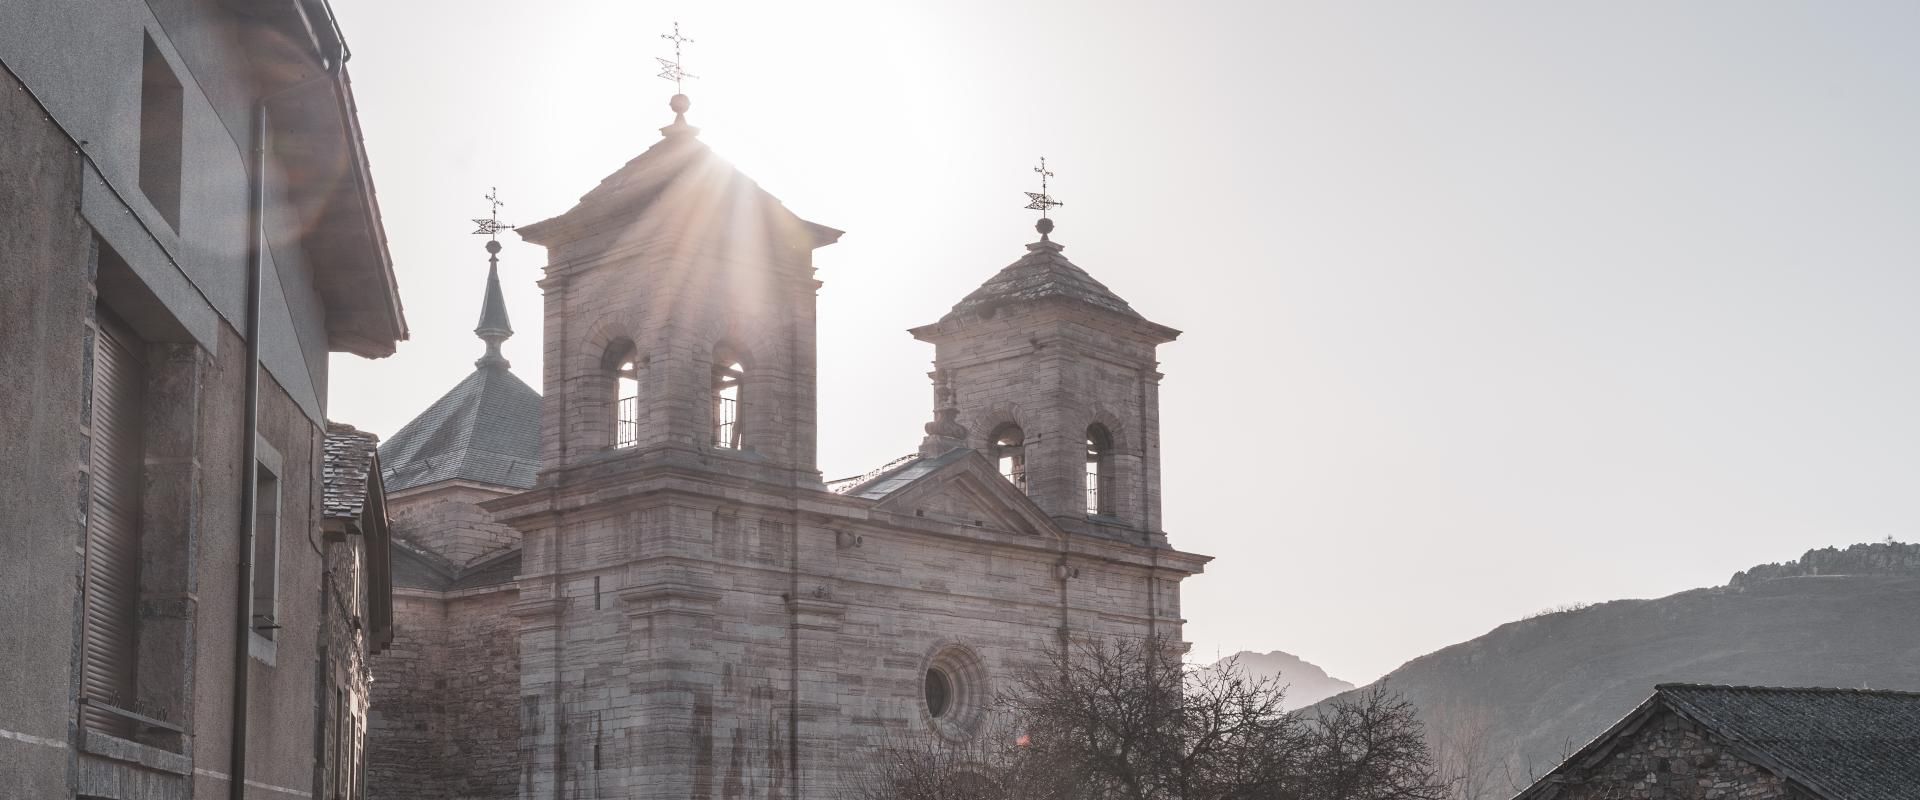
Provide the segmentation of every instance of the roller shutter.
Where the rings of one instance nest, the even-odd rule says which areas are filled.
[[[91,702],[134,711],[139,583],[139,529],[142,470],[141,426],[143,374],[139,341],[102,315],[95,352],[92,421],[91,489],[84,557],[84,630],[82,696]],[[87,708],[82,721],[91,729],[125,737],[133,735],[128,719]]]

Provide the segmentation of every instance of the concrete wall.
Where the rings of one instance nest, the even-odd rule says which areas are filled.
[[[240,129],[254,94],[231,14],[215,3],[118,1],[81,4],[34,0],[0,5],[0,206],[14,222],[0,229],[5,288],[0,294],[0,407],[12,427],[0,443],[0,488],[8,499],[0,597],[9,609],[0,629],[0,768],[8,788],[31,797],[177,798],[226,796],[240,487],[252,470],[240,462],[245,348],[242,339],[248,184]],[[323,792],[318,705],[329,636],[317,525],[327,359],[323,309],[295,238],[302,224],[277,192],[269,199],[270,261],[264,291],[261,436],[280,468],[279,623],[274,644],[252,663],[250,797],[283,799]],[[96,293],[149,344],[137,709],[185,728],[185,736],[129,741],[85,731],[76,726],[80,552],[85,525],[89,383]],[[142,194],[137,173],[143,36],[150,36],[185,88],[181,204],[177,228]]]
[[[5,507],[0,532],[0,602],[9,611],[0,622],[0,675],[12,676],[0,715],[0,773],[22,797],[56,797],[66,792],[73,714],[70,664],[78,595],[75,578],[80,565],[76,537],[81,525],[83,440],[75,433],[82,409],[91,291],[89,279],[91,236],[79,213],[82,167],[66,139],[12,79],[0,74],[0,139],[8,143],[0,155],[0,206],[12,220],[0,232],[0,412],[9,427],[0,440],[0,498]],[[22,424],[35,419],[54,420],[58,424]]]
[[[205,350],[215,348],[215,320],[239,330],[244,324],[247,201],[247,122],[257,90],[246,76],[239,36],[263,33],[243,30],[232,14],[209,3],[118,0],[80,4],[46,0],[0,4],[0,58],[48,105],[56,122],[81,142],[93,164],[82,199],[87,216]],[[270,226],[274,233],[265,296],[263,362],[309,416],[323,426],[327,346],[323,309],[292,233],[301,229],[277,190],[270,199]],[[151,36],[185,88],[182,211],[177,229],[140,191],[138,173],[143,36]]]

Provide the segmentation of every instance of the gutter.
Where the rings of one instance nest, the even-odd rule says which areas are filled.
[[[261,311],[261,291],[268,245],[265,224],[270,104],[284,96],[327,82],[339,96],[346,49],[329,11],[325,27],[316,27],[306,13],[302,0],[292,0],[295,14],[316,34],[326,34],[331,40],[315,42],[323,73],[263,95],[255,101],[252,118],[251,179],[249,189],[245,404],[242,422],[243,448],[236,604],[234,663],[230,726],[229,797],[233,800],[245,800],[247,779],[247,744],[249,713],[250,645],[254,630],[254,518],[257,513]]]

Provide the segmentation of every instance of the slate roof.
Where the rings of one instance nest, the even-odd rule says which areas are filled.
[[[1026,245],[1029,253],[1000,271],[954,306],[940,321],[945,322],[965,315],[980,313],[1014,302],[1028,302],[1048,298],[1062,298],[1134,318],[1142,318],[1128,303],[1061,254],[1064,246],[1044,240]]]
[[[1554,798],[1570,765],[1596,765],[1656,712],[1667,709],[1699,726],[1740,757],[1794,783],[1821,800],[1912,800],[1920,783],[1920,693],[1857,689],[1753,687],[1662,683],[1652,697],[1541,780],[1516,796],[1516,800]]]
[[[1920,693],[1822,688],[1777,688],[1665,684],[1655,690],[1675,710],[1732,743],[1742,745],[1756,756],[1753,760],[1817,791],[1824,800],[1912,800],[1920,788]]]
[[[540,465],[540,395],[501,364],[490,364],[479,367],[379,447],[386,490],[392,492],[446,480],[463,480],[515,489],[532,488]]]
[[[504,584],[512,581],[519,573],[522,563],[522,550],[516,546],[461,569],[442,558],[408,542],[396,539],[394,543],[392,573],[394,587],[444,591],[479,588]]]
[[[367,497],[369,473],[376,465],[376,457],[379,441],[375,434],[358,430],[350,425],[329,421],[324,442],[323,479],[323,515],[330,519],[358,520],[363,510]]]

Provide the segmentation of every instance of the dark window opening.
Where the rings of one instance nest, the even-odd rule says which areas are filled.
[[[1096,423],[1087,429],[1086,442],[1086,514],[1109,516],[1114,514],[1115,499],[1112,489],[1114,478],[1112,437],[1104,426]]]
[[[1028,490],[1025,465],[1024,444],[1024,435],[1022,429],[1016,425],[1008,424],[996,430],[992,438],[990,455],[1001,474],[1023,492]]]
[[[935,718],[941,717],[951,708],[952,690],[951,680],[945,672],[938,668],[928,668],[925,679],[925,697],[929,714]]]
[[[277,586],[280,509],[280,480],[264,465],[257,465],[253,557],[254,631],[265,639],[272,640],[279,626],[277,619]]]
[[[723,355],[715,360],[712,375],[712,397],[713,443],[715,447],[734,449],[740,449],[742,445],[741,389],[744,379],[744,365],[732,356]]]
[[[139,185],[143,193],[173,228],[179,230],[183,169],[183,90],[181,84],[151,38],[145,39],[140,112],[139,169]]]

